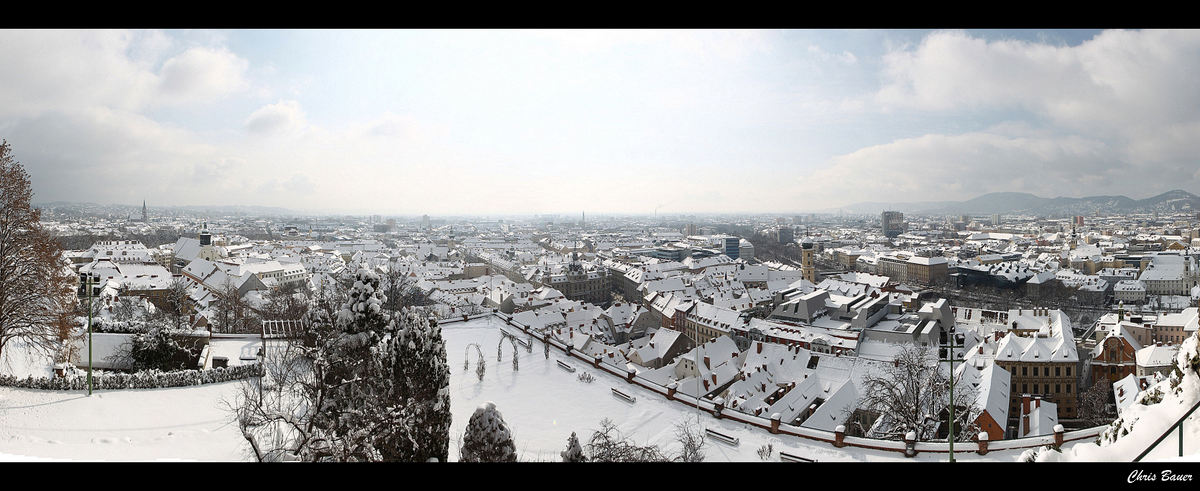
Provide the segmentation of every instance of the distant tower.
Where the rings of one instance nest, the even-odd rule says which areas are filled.
[[[148,212],[145,200],[144,200],[143,204],[142,213],[142,222],[148,222]]]
[[[802,278],[814,284],[817,283],[816,279],[815,268],[813,263],[814,245],[810,238],[806,237],[801,243],[801,253],[802,251],[801,266]]]
[[[904,232],[904,216],[902,212],[896,211],[884,211],[881,216],[881,226],[883,234],[889,238],[893,238]]]
[[[216,261],[221,258],[212,244],[212,235],[207,228],[207,224],[205,221],[203,228],[198,234],[200,245],[200,250],[198,254],[198,258],[210,261]]]

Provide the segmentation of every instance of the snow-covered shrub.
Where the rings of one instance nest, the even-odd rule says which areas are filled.
[[[93,388],[99,390],[126,389],[146,389],[189,386],[224,382],[262,376],[262,368],[259,363],[208,370],[182,370],[165,372],[154,370],[148,370],[132,373],[101,371],[93,371]],[[21,378],[5,375],[0,376],[0,386],[47,390],[86,390],[88,386],[86,372],[82,370],[72,370],[67,376],[50,378],[42,377],[37,378],[31,377]]]
[[[578,376],[578,380],[586,383],[590,383],[594,381],[594,376],[587,372],[583,372]]]
[[[764,461],[769,460],[773,452],[773,444],[768,443],[761,446],[757,451],[757,455]]]
[[[1020,456],[1018,460],[1021,462],[1033,462],[1044,461],[1051,452],[1061,452],[1048,444],[1047,446],[1035,447],[1025,450]]]
[[[583,451],[575,432],[572,432],[568,440],[566,449],[560,454],[564,462],[586,462],[588,459],[584,456]]]
[[[460,461],[467,462],[511,462],[516,461],[515,445],[512,440],[511,433],[494,403],[489,401],[478,407],[470,419],[467,426],[460,452]]]
[[[182,370],[195,367],[200,350],[192,339],[180,342],[165,325],[155,325],[145,332],[140,332],[134,335],[131,340],[128,354],[134,370],[159,370],[163,371]]]

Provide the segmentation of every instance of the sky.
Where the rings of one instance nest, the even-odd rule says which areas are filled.
[[[402,215],[603,213],[780,213],[826,211],[864,201],[964,200],[997,191],[1029,192],[1044,197],[1122,194],[1138,200],[1177,188],[1200,194],[1200,89],[1200,31],[986,30],[167,30],[0,30],[0,134],[32,177],[36,202],[67,201],[138,205],[252,205],[282,207],[304,212]]]

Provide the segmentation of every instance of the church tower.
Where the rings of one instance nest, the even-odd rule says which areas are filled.
[[[210,261],[216,261],[220,259],[220,256],[212,244],[212,235],[207,226],[207,222],[205,222],[203,228],[198,234],[200,245],[199,258]]]
[[[142,222],[144,223],[148,223],[148,213],[146,204],[145,199],[143,203],[142,214]]]
[[[815,268],[813,263],[814,245],[810,238],[806,237],[801,243],[801,270],[803,279],[815,284],[817,284]]]

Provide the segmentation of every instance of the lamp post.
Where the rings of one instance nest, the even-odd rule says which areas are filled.
[[[89,357],[88,362],[88,397],[92,394],[93,387],[92,366],[92,304],[91,300],[92,294],[92,278],[90,270],[85,278],[85,285],[88,301],[88,353]]]
[[[956,347],[955,340],[955,326],[951,326],[949,330],[949,352],[948,360],[941,360],[950,362],[949,389],[949,430],[948,434],[949,450],[949,462],[955,462],[954,453],[954,433],[955,415],[954,380],[954,348]]]

